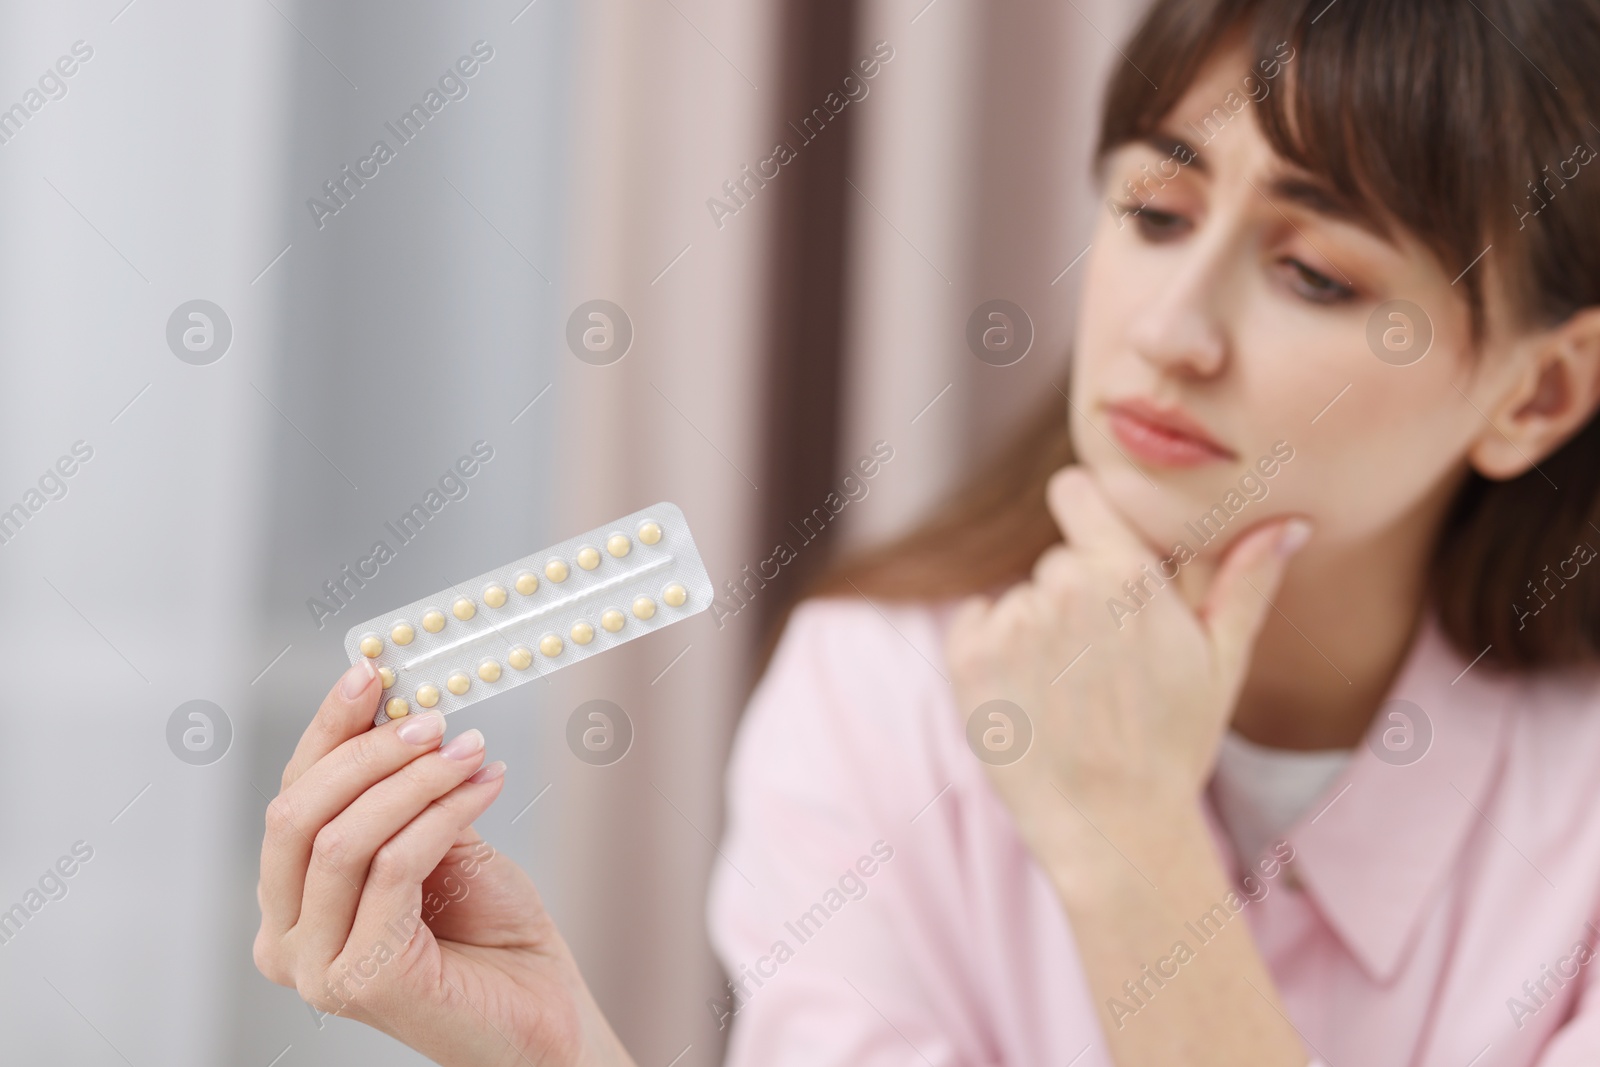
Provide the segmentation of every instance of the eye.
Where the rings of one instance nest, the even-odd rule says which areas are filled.
[[[1282,261],[1291,271],[1290,283],[1292,288],[1304,298],[1312,302],[1324,304],[1337,304],[1354,296],[1354,290],[1292,258]]]
[[[1169,212],[1160,211],[1141,204],[1123,204],[1118,206],[1124,214],[1135,218],[1138,231],[1145,240],[1155,242],[1171,240],[1184,235],[1191,228],[1189,220],[1180,215]]]

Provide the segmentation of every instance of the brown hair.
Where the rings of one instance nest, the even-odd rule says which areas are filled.
[[[1253,111],[1265,137],[1280,156],[1327,180],[1339,194],[1417,237],[1453,275],[1466,269],[1492,241],[1519,325],[1554,325],[1600,299],[1600,175],[1563,175],[1561,165],[1600,137],[1586,116],[1600,113],[1600,3],[1590,0],[1342,0],[1334,8],[1324,0],[1158,0],[1136,32],[1109,86],[1099,137],[1099,154],[1152,133],[1212,56],[1242,30],[1253,54],[1269,58],[1285,43],[1293,47],[1291,81],[1263,98]],[[1527,669],[1593,660],[1600,651],[1600,574],[1576,589],[1550,585],[1553,568],[1572,557],[1580,541],[1600,545],[1600,418],[1594,419],[1537,469],[1503,482],[1468,473],[1441,528],[1430,575],[1432,600],[1447,638],[1468,659],[1493,645],[1486,662]],[[1043,499],[1049,475],[1072,460],[1064,401],[1055,397],[993,461],[967,478],[921,526],[895,541],[822,573],[806,593],[921,601],[986,591],[1026,578],[1038,554],[1060,538]],[[1463,278],[1475,335],[1483,334],[1482,270]],[[1551,597],[1536,623],[1520,627],[1514,603],[1533,608]]]

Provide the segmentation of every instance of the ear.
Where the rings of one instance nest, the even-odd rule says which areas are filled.
[[[1504,395],[1489,414],[1490,425],[1467,453],[1473,467],[1487,479],[1506,480],[1519,476],[1559,448],[1590,421],[1600,404],[1600,307],[1590,307],[1576,313],[1558,327],[1530,337],[1511,354],[1521,364]]]

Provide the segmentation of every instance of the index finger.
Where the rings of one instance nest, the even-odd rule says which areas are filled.
[[[1144,560],[1153,560],[1154,554],[1142,537],[1113,506],[1091,474],[1081,466],[1069,466],[1058,471],[1050,478],[1046,493],[1049,509],[1070,547],[1087,551],[1135,557]]]
[[[284,771],[281,787],[286,790],[309,768],[340,745],[372,727],[381,690],[376,672],[369,660],[363,658],[347,670],[331,689],[299,741],[294,753]]]

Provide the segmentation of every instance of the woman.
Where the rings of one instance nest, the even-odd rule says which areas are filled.
[[[743,724],[730,777],[730,826],[711,901],[713,935],[731,979],[713,1009],[737,1064],[1388,1064],[1553,1067],[1600,1062],[1600,1012],[1585,966],[1600,948],[1599,595],[1589,564],[1600,541],[1600,178],[1585,171],[1600,141],[1600,5],[1592,0],[1159,0],[1130,44],[1108,93],[1099,148],[1106,203],[1088,263],[1069,394],[921,530],[833,574],[793,615]],[[378,686],[359,664],[332,691],[287,768],[264,843],[258,966],[317,1006],[370,1022],[444,1063],[629,1063],[523,874],[484,850],[470,825],[501,789],[476,730],[437,748],[443,725],[430,715],[368,731]],[[351,967],[462,864],[480,865],[472,891],[351,983]]]

